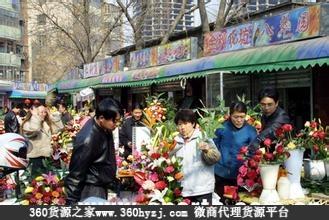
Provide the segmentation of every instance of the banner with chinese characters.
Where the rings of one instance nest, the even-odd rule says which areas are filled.
[[[245,24],[247,25],[242,25],[230,28],[226,28],[218,32],[212,32],[205,35],[204,42],[204,52],[205,56],[212,55],[222,52],[241,49],[251,47],[252,45],[252,41],[253,25],[251,24]]]
[[[167,64],[179,61],[183,61],[193,59],[197,57],[197,38],[193,37],[192,38],[188,38],[155,47],[143,49],[138,51],[130,52],[130,65],[131,69],[145,68],[148,67]]]
[[[304,38],[314,37],[319,35],[320,25],[320,6],[313,6],[307,8],[303,7],[292,11],[265,19],[254,22],[254,27],[253,40],[254,46],[262,46],[285,41],[291,41]]]
[[[151,48],[147,48],[140,50],[131,52],[130,55],[130,57],[131,69],[135,69],[148,67],[157,65],[157,47],[153,47]]]
[[[235,50],[258,46],[264,46],[286,41],[291,41],[299,39],[314,37],[319,35],[320,27],[320,5],[299,8],[288,12],[256,21],[234,27],[226,28],[218,32],[212,32],[205,35],[204,42],[204,56],[214,55],[222,52]]]
[[[83,78],[87,78],[97,76],[102,75],[106,73],[116,72],[122,70],[123,70],[124,62],[124,57],[122,56],[114,56],[116,57],[111,57],[104,60],[98,61],[93,63],[85,64],[84,67],[84,71]]]

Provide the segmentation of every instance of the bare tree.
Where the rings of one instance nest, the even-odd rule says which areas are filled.
[[[98,57],[104,57],[99,54],[107,50],[108,44],[117,35],[122,36],[122,30],[120,31],[122,24],[122,18],[123,12],[119,7],[112,5],[93,5],[92,0],[83,0],[79,1],[69,0],[61,0],[49,2],[37,0],[28,0],[29,13],[31,19],[29,20],[30,38],[35,42],[39,42],[33,44],[34,49],[39,46],[39,50],[36,50],[39,56],[34,56],[32,65],[39,63],[40,67],[35,67],[34,70],[43,69],[45,71],[49,68],[44,66],[49,64],[47,63],[58,61],[60,64],[63,60],[59,57],[65,57],[64,61],[68,60],[71,62],[65,62],[68,66],[62,69],[70,69],[75,66],[93,62]],[[39,38],[41,35],[48,45],[41,44]],[[103,6],[107,6],[111,13],[105,14]],[[33,74],[37,74],[35,71]]]

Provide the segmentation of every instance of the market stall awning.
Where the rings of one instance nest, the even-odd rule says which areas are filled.
[[[321,37],[312,39],[268,46],[258,47],[231,52],[227,52],[212,56],[183,62],[143,69],[132,70],[123,72],[105,74],[97,77],[80,80],[75,80],[60,82],[56,85],[59,91],[76,91],[81,88],[91,87],[94,88],[119,87],[146,86],[155,83],[159,83],[188,78],[201,77],[210,74],[217,73],[220,71],[229,71],[237,73],[252,73],[295,69],[326,65],[329,63],[329,37]]]
[[[10,95],[9,98],[22,98],[39,99],[45,99],[47,95],[47,92],[45,91],[34,91],[18,90],[13,90]]]

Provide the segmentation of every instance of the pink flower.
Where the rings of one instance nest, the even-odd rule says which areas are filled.
[[[272,143],[271,139],[267,138],[264,140],[264,145],[268,147],[270,147],[270,146]]]
[[[244,184],[244,179],[239,175],[238,174],[237,181],[237,185],[239,186],[243,186]]]
[[[237,160],[242,161],[244,160],[244,156],[242,154],[238,154],[237,156]]]
[[[173,172],[174,171],[174,167],[173,166],[169,166],[165,168],[165,172],[169,174]]]
[[[146,199],[144,194],[142,193],[138,193],[138,194],[135,198],[136,202],[141,203],[143,203]]]
[[[240,148],[240,153],[243,154],[244,154],[248,152],[248,147],[246,146],[244,146]]]
[[[167,186],[167,184],[163,181],[159,181],[155,183],[155,188],[159,190],[162,190],[166,188]]]
[[[254,180],[257,176],[257,174],[255,170],[251,170],[247,173],[247,177],[252,180]]]
[[[248,187],[250,188],[253,187],[255,183],[254,180],[248,179],[245,181],[247,186]]]
[[[186,198],[182,200],[184,201],[183,202],[187,204],[188,205],[192,204],[191,203],[191,200]]]
[[[149,177],[150,180],[154,182],[160,181],[159,180],[159,178],[157,173],[152,172]]]
[[[292,131],[293,128],[291,124],[284,124],[282,127],[282,128],[285,132],[289,132]]]
[[[244,164],[243,167],[242,165],[239,169],[239,172],[242,177],[245,177],[247,173],[248,169]]]
[[[256,164],[255,160],[251,159],[248,161],[249,167],[253,168],[257,167],[257,162]]]

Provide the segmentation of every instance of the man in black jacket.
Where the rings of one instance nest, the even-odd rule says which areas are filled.
[[[276,139],[276,130],[284,124],[291,123],[288,115],[283,109],[278,106],[279,102],[279,95],[278,91],[273,88],[265,88],[260,91],[258,98],[262,111],[261,124],[262,122],[262,130],[250,146],[249,149],[252,156],[258,148],[260,143],[265,140],[265,138]]]
[[[65,179],[65,188],[67,195],[67,204],[71,205],[84,200],[89,197],[98,197],[103,199],[107,199],[107,191],[110,187],[113,191],[117,185],[116,172],[116,164],[114,144],[112,132],[116,127],[122,115],[121,105],[115,99],[107,98],[100,102],[96,110],[95,118],[90,119],[79,132],[74,140],[72,157],[69,168],[69,173]]]
[[[4,119],[5,132],[8,133],[18,133],[20,132],[20,128],[19,121],[18,122],[17,115],[19,114],[21,107],[20,109],[20,104],[15,104],[13,108],[7,113]]]

